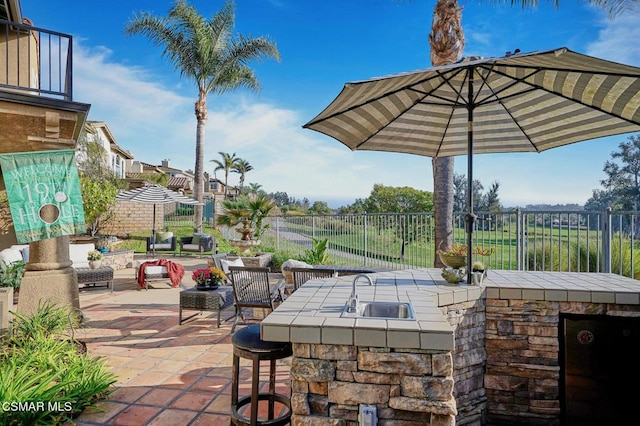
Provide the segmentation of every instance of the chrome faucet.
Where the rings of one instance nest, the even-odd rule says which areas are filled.
[[[349,298],[347,312],[352,313],[358,313],[358,297],[356,293],[356,282],[361,278],[365,278],[368,282],[371,287],[373,284],[371,279],[368,275],[364,274],[357,274],[354,278],[352,284],[352,290],[351,294]]]

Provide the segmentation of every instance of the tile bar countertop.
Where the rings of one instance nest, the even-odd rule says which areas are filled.
[[[288,298],[262,321],[262,338],[266,340],[299,343],[368,346],[410,349],[454,350],[454,332],[438,307],[476,300],[482,297],[504,299],[537,300],[596,303],[640,304],[640,281],[613,274],[597,273],[541,272],[491,270],[483,285],[447,284],[441,276],[441,269],[425,268],[367,274],[375,284],[370,287],[364,279],[357,280],[356,292],[360,301],[410,302],[414,308],[416,320],[406,320],[371,318],[342,318],[341,313],[351,293],[353,276],[310,280]]]

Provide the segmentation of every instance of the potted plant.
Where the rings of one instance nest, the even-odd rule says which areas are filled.
[[[108,237],[104,236],[97,240],[95,244],[96,250],[102,253],[106,253],[109,252],[110,241],[109,241]]]
[[[463,280],[465,276],[465,271],[461,269],[455,268],[443,268],[441,275],[447,283],[452,284],[457,284]]]
[[[196,288],[200,290],[213,290],[218,288],[221,283],[227,279],[226,275],[221,269],[214,267],[210,267],[208,268],[204,268],[196,269],[192,274],[192,278],[196,284]]]
[[[101,266],[101,264],[103,256],[101,252],[97,250],[92,250],[88,252],[87,259],[89,262],[89,266],[91,269],[95,269]]]
[[[451,268],[458,269],[466,266],[467,246],[455,243],[450,247],[445,248],[437,250],[438,255],[443,264]]]
[[[485,263],[479,260],[475,260],[472,265],[472,284],[479,284],[483,282],[486,277],[486,268]]]

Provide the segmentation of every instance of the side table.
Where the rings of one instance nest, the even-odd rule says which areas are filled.
[[[203,311],[217,312],[217,323],[220,328],[220,322],[221,310],[233,304],[234,300],[232,286],[221,286],[215,290],[208,290],[204,291],[198,290],[194,287],[180,292],[179,315],[179,325],[191,318],[199,314]],[[201,311],[183,319],[183,309],[196,310]]]

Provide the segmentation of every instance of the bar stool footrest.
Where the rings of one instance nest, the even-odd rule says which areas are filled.
[[[290,401],[290,399],[284,395],[279,394],[259,393],[258,396],[258,401],[268,401],[272,403],[278,402],[287,408],[287,412],[273,419],[257,421],[260,426],[283,426],[289,423],[292,415]],[[251,404],[251,395],[245,395],[247,396],[240,397],[236,405],[232,407],[231,419],[234,425],[251,426],[251,419],[242,415],[238,411],[246,405]]]

